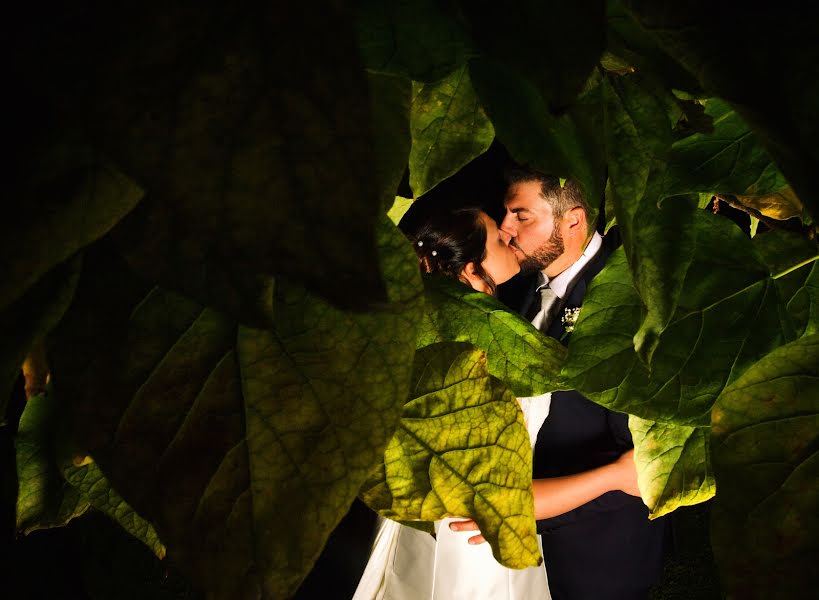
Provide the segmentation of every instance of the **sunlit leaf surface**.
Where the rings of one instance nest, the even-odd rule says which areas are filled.
[[[420,350],[416,355],[409,398],[404,408],[399,427],[384,452],[384,462],[368,479],[362,488],[362,496],[369,505],[385,516],[398,520],[435,521],[450,515],[473,518],[492,547],[495,558],[502,564],[514,568],[536,565],[541,561],[536,538],[531,489],[531,447],[522,412],[509,389],[488,373],[483,352],[464,343],[440,343]]]
[[[641,301],[630,281],[624,254],[620,250],[612,256],[603,272],[592,281],[569,346],[569,355],[563,370],[567,383],[590,398],[615,410],[632,413],[645,419],[691,426],[707,426],[710,422],[710,409],[723,388],[757,360],[787,339],[790,324],[781,312],[778,292],[766,266],[752,249],[751,242],[736,226],[724,219],[705,213],[697,213],[694,257],[687,269],[678,306],[655,351],[650,373],[633,349],[632,339],[640,324],[643,310]]]
[[[424,279],[427,306],[420,327],[418,341],[419,348],[438,342],[451,341],[469,342],[486,352],[488,373],[508,384],[516,395],[522,397],[534,396],[558,389],[558,375],[566,354],[565,348],[556,340],[542,334],[532,327],[530,323],[488,294],[478,292],[463,284],[441,277],[432,276]]]
[[[414,197],[420,197],[442,180],[452,175],[474,158],[486,151],[494,138],[494,129],[485,114],[472,87],[467,66],[462,66],[440,82],[425,84],[415,84],[411,113],[412,149],[409,156],[410,182]]]
[[[716,490],[710,456],[710,427],[692,427],[649,421],[630,415],[629,424],[633,439],[635,450],[634,458],[638,473],[638,483],[642,497],[649,509],[649,518],[655,518],[669,513],[682,506],[692,505],[707,501],[714,496]]]
[[[667,171],[667,158],[672,142],[671,124],[665,108],[672,95],[638,73],[608,80],[603,86],[606,105],[606,132],[609,172],[608,187],[635,285],[647,311],[634,339],[635,347],[645,363],[649,365],[660,339],[676,308],[694,248],[693,207],[682,201],[660,203],[662,197],[660,190]]]

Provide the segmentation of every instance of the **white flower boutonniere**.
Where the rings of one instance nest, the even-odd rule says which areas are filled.
[[[578,317],[581,309],[579,306],[575,308],[566,308],[562,317],[562,321],[565,327],[565,331],[567,334],[573,332]]]

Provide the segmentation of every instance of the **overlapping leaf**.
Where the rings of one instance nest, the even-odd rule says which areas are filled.
[[[617,251],[590,287],[569,346],[569,355],[563,371],[569,385],[605,406],[652,420],[690,426],[708,426],[710,409],[723,388],[757,360],[787,339],[789,327],[782,314],[781,300],[766,266],[755,252],[750,240],[731,222],[707,213],[695,213],[695,232],[694,255],[687,270],[676,311],[658,344],[650,371],[638,360],[631,341],[641,322],[643,307],[630,279],[624,253]]]
[[[471,343],[485,352],[489,373],[506,383],[518,397],[530,397],[558,389],[558,375],[566,354],[565,348],[556,340],[541,334],[524,319],[487,294],[477,292],[462,284],[443,277],[429,277],[424,280],[425,286],[426,308],[420,327],[417,344],[419,348],[439,342],[454,341]]]
[[[790,186],[785,187],[772,193],[756,196],[745,196],[741,195],[736,198],[742,205],[755,211],[766,217],[779,220],[787,220],[793,218],[798,218],[802,216],[804,212],[804,207],[801,201]]]
[[[702,91],[696,79],[661,47],[657,40],[642,28],[619,0],[608,0],[606,10],[606,49],[617,59],[616,63],[622,71],[629,72],[633,69],[653,75],[662,79],[668,89],[677,89],[692,92]]]
[[[811,335],[788,344],[761,359],[722,393],[712,413],[713,459],[719,490],[712,512],[712,544],[728,592],[738,598],[808,598],[819,586],[819,574],[815,568],[819,553],[819,520],[816,509],[819,504],[819,456],[816,451],[819,440],[819,336]]]
[[[469,64],[471,80],[483,106],[495,129],[497,139],[502,143],[516,161],[546,173],[578,180],[589,198],[601,198],[604,179],[594,156],[598,140],[588,139],[580,134],[578,126],[570,112],[556,117],[551,114],[545,100],[536,86],[510,67],[489,58],[472,59]]]
[[[601,0],[589,0],[582,2],[569,2],[534,0],[511,0],[506,3],[459,1],[461,15],[478,48],[486,55],[501,61],[526,77],[538,90],[550,112],[557,114],[564,111],[573,103],[603,52],[605,40],[605,3]]]
[[[401,75],[415,81],[432,82],[442,79],[464,64],[473,51],[471,41],[455,18],[445,10],[441,3],[430,0],[402,0],[390,2],[382,2],[378,0],[363,0],[358,3],[357,24],[359,42],[365,66],[374,71]]]
[[[608,187],[636,288],[647,311],[639,330],[635,333],[634,344],[643,361],[649,364],[662,334],[675,311],[694,247],[693,208],[682,201],[660,203],[662,182],[666,174],[667,158],[672,142],[672,124],[667,115],[666,104],[668,93],[638,74],[611,79],[603,84],[607,111],[606,136],[610,180]]]
[[[819,119],[815,110],[819,89],[819,47],[815,44],[819,31],[817,21],[786,5],[771,5],[745,12],[738,19],[735,10],[715,10],[711,3],[695,2],[669,6],[644,0],[629,0],[626,4],[643,28],[658,41],[661,47],[688,70],[708,93],[727,100],[751,126],[806,206],[806,211],[815,223],[819,211],[819,187],[815,176],[819,163],[815,140],[819,132]],[[757,42],[769,36],[776,31],[776,43],[762,46]],[[716,38],[733,40],[731,44],[713,44]],[[760,93],[760,90],[776,90],[776,93]]]
[[[153,200],[150,207],[152,260],[144,261],[145,274],[175,288],[177,278],[205,277],[214,270],[227,280],[231,273],[284,274],[339,305],[362,307],[386,297],[378,272],[373,231],[381,210],[376,181],[372,178],[373,146],[368,85],[359,57],[354,28],[345,7],[328,0],[284,6],[259,4],[252,7],[221,4],[208,7],[153,2],[128,8],[96,7],[91,18],[80,6],[61,7],[54,29],[21,50],[43,102],[51,99],[58,88],[63,121],[82,123],[93,146],[139,183]],[[177,257],[179,264],[170,274],[162,263],[166,255]],[[83,36],[69,26],[82,19]]]
[[[424,348],[416,354],[410,393],[397,431],[384,452],[384,462],[362,486],[362,497],[373,508],[392,519],[431,521],[453,516],[474,518],[489,543],[498,562],[512,568],[521,568],[541,563],[536,539],[531,486],[531,445],[522,412],[509,389],[488,373],[484,352],[464,343],[441,343]]]
[[[743,119],[728,103],[717,98],[711,98],[704,101],[705,113],[713,118],[713,131],[707,134],[696,133],[675,142],[669,158],[668,175],[664,185],[664,194],[668,196],[702,192],[760,197],[783,191],[788,184],[768,153]]]
[[[154,524],[169,552],[200,586],[226,599],[253,592],[267,598],[290,596],[313,564],[327,538],[352,501],[362,480],[375,464],[395,426],[407,390],[420,304],[420,287],[415,259],[403,235],[386,222],[380,233],[382,269],[390,287],[391,302],[371,313],[344,313],[296,286],[278,281],[272,298],[275,329],[256,329],[240,326],[216,311],[177,294],[115,276],[127,271],[114,255],[97,256],[54,340],[54,380],[69,404],[81,449],[91,455],[124,499]]]
[[[428,84],[414,83],[411,115],[412,147],[409,158],[410,184],[415,198],[419,197],[444,179],[452,175],[474,158],[486,151],[494,138],[494,129],[484,113],[471,84],[468,68],[464,65],[439,82]]]
[[[716,489],[710,455],[710,427],[690,427],[644,420],[632,415],[629,419],[629,428],[632,434],[635,450],[634,458],[638,474],[638,483],[643,500],[649,508],[649,517],[654,518],[667,514],[682,506],[692,505],[707,501],[714,496]]]

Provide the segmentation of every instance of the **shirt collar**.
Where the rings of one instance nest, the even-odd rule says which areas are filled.
[[[583,253],[576,262],[559,274],[551,279],[542,270],[540,276],[541,282],[536,291],[538,291],[548,284],[558,297],[563,298],[567,292],[567,287],[577,273],[595,256],[602,246],[602,237],[599,233],[595,231],[591,239],[587,245]]]

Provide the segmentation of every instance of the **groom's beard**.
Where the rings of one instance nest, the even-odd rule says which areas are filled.
[[[527,274],[543,270],[564,253],[565,249],[564,242],[559,229],[559,223],[555,221],[553,232],[549,239],[540,246],[531,254],[524,253],[520,248],[516,246],[525,256],[520,265],[522,274]]]

